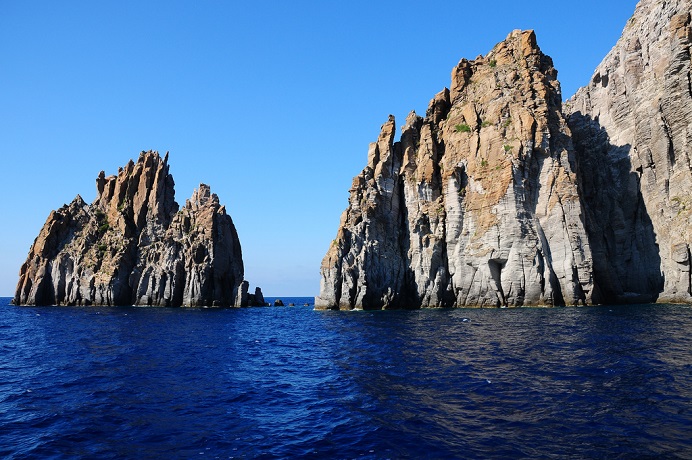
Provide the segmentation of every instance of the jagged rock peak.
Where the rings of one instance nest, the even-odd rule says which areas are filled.
[[[537,70],[548,79],[556,80],[557,72],[553,66],[552,59],[542,53],[537,43],[535,32],[531,30],[523,31],[514,29],[505,40],[497,44],[485,57],[481,56],[472,61],[463,58],[452,71],[451,94],[451,99],[453,103],[471,80],[472,75],[479,69],[487,68],[500,70],[504,67],[509,67],[515,70]]]
[[[394,142],[395,121],[392,115],[382,127],[378,140],[369,146],[367,167],[353,180],[348,206],[341,219],[337,235],[323,260],[320,296],[316,298],[316,308],[363,309],[474,306],[497,306],[590,304],[598,291],[591,276],[591,253],[585,233],[573,164],[573,149],[561,107],[560,88],[551,59],[540,51],[533,31],[515,31],[483,57],[470,61],[462,59],[452,71],[452,84],[433,97],[423,119],[413,112],[406,119],[399,142]]]
[[[130,160],[126,166],[118,169],[118,174],[106,177],[104,171],[100,172],[96,180],[97,194],[94,205],[107,215],[109,221],[115,222],[126,237],[139,236],[139,232],[145,232],[145,237],[154,241],[170,223],[179,207],[174,198],[174,179],[169,173],[168,151],[163,160],[157,151],[142,151],[136,163]],[[128,213],[127,219],[119,218],[124,212]]]
[[[624,28],[621,38],[596,69],[590,82],[565,104],[578,152],[579,168],[590,240],[595,254],[595,275],[601,279],[605,299],[610,302],[692,302],[692,280],[690,273],[692,238],[692,150],[692,95],[690,62],[692,35],[691,18],[692,0],[641,0]]]
[[[168,153],[162,159],[156,151],[142,151],[136,163],[131,160],[114,175],[107,177],[102,170],[96,179],[97,197],[89,206],[79,196],[71,203],[50,214],[21,269],[14,303],[22,305],[145,305],[168,306],[244,306],[248,304],[247,288],[242,289],[244,272],[240,243],[233,222],[207,185],[200,184],[182,210],[174,200],[174,182],[168,166]]]
[[[218,196],[216,194],[212,194],[209,186],[202,183],[194,192],[191,198],[186,201],[185,209],[196,210],[206,206],[212,206],[220,209],[220,204]]]

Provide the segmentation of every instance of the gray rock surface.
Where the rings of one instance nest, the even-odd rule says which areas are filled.
[[[240,243],[231,218],[207,185],[201,184],[181,209],[175,201],[173,177],[169,174],[168,154],[162,159],[157,152],[143,152],[136,163],[131,161],[114,176],[106,177],[102,171],[96,181],[98,195],[90,206],[79,196],[71,203],[50,214],[21,269],[14,303],[20,305],[140,305],[163,306],[245,306],[248,298],[242,296],[243,264]]]
[[[692,0],[641,0],[627,24],[619,41],[597,68],[590,83],[578,91],[565,107],[576,145],[582,195],[586,210],[588,234],[594,256],[594,273],[606,302],[644,301],[691,302],[690,253],[692,218],[692,84],[690,60],[692,36],[691,20]]]
[[[487,54],[472,61],[463,60],[453,69],[451,86],[433,97],[424,118],[411,112],[402,128],[401,141],[395,142],[395,122],[393,116],[383,125],[378,140],[369,147],[367,167],[353,180],[347,209],[342,216],[338,232],[322,263],[320,295],[315,300],[316,309],[372,309],[468,306],[574,305],[590,304],[599,293],[593,279],[593,262],[577,185],[574,150],[566,121],[562,114],[560,88],[551,59],[540,51],[533,31],[514,31]]]

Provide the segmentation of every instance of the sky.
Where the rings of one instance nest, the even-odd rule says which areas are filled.
[[[588,82],[596,66],[615,44],[636,5],[636,0],[526,1],[337,1],[129,1],[64,1],[0,0],[0,296],[13,296],[21,265],[50,212],[73,200],[78,193],[89,203],[96,197],[95,180],[101,170],[109,175],[145,150],[169,151],[170,171],[176,181],[176,199],[181,206],[200,183],[209,184],[234,221],[242,246],[246,279],[268,296],[318,296],[320,263],[337,231],[353,177],[366,165],[368,144],[376,140],[380,127],[392,113],[400,126],[411,109],[423,116],[429,100],[450,83],[451,70],[461,58],[472,59],[487,52],[515,29],[534,29],[542,51],[553,58],[565,99]]]

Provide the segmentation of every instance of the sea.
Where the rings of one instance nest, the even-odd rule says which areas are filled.
[[[610,306],[577,308],[472,309],[362,312],[315,311],[311,297],[281,299],[296,306],[232,309],[105,307],[17,307],[0,298],[0,458],[12,459],[68,458],[131,459],[280,459],[307,458],[324,459],[653,458],[692,458],[692,308],[673,305]]]

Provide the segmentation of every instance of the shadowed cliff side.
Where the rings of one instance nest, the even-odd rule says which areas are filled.
[[[692,0],[641,0],[627,24],[619,41],[597,68],[589,85],[581,88],[565,106],[579,153],[579,167],[584,201],[590,217],[589,233],[600,263],[595,264],[596,276],[608,302],[647,301],[692,303],[691,255],[692,229],[692,82],[690,61],[692,37],[691,15]]]
[[[538,49],[533,31],[515,31],[486,55],[470,62],[463,58],[453,70],[451,87],[434,96],[423,119],[412,112],[402,128],[401,141],[395,142],[395,124],[393,116],[383,125],[378,141],[370,145],[367,167],[353,181],[347,210],[343,215],[336,237],[322,262],[320,296],[315,299],[317,309],[370,309],[469,306],[573,305],[592,303],[599,293],[592,278],[592,261],[574,169],[576,164],[570,133],[562,114],[560,90],[552,60]]]
[[[142,152],[137,162],[131,161],[114,176],[106,177],[102,171],[96,181],[98,196],[90,206],[79,196],[71,203],[50,214],[21,269],[14,301],[16,305],[138,305],[163,306],[244,306],[252,302],[247,282],[243,281],[243,264],[240,243],[231,218],[207,185],[201,184],[181,210],[175,201],[173,177],[169,174],[168,154],[162,159],[157,152]]]
[[[617,146],[611,144],[607,132],[595,120],[574,112],[569,121],[577,151],[580,193],[586,212],[586,228],[594,258],[594,276],[598,281],[603,297],[601,301],[607,303],[642,303],[655,302],[662,288],[661,259],[654,229],[641,192],[641,170],[633,171],[629,155],[631,149],[629,145]]]

